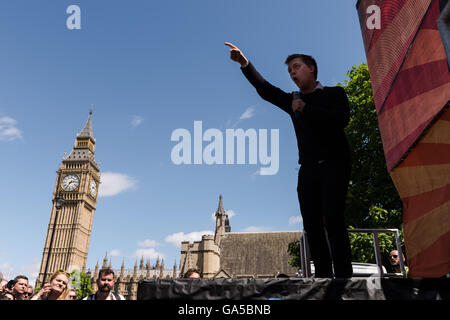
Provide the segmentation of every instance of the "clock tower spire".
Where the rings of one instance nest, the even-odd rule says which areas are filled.
[[[100,169],[95,159],[95,140],[92,128],[92,107],[88,119],[83,128],[76,136],[74,147],[70,154],[63,159],[58,171],[53,196],[53,200],[60,194],[64,200],[61,208],[57,211],[54,203],[52,207],[39,275],[36,284],[37,288],[44,281],[48,281],[48,277],[56,270],[63,269],[70,272],[76,269],[80,271],[85,270],[92,228],[93,216],[96,209],[98,189],[100,182]],[[47,265],[47,272],[44,274]]]

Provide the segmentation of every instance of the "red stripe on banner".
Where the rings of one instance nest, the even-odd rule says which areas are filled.
[[[423,23],[421,27],[421,29],[431,29],[438,30],[437,24],[436,21],[439,17],[440,15],[439,1],[438,0],[434,0],[431,6],[430,10]]]
[[[378,113],[386,98],[390,88],[396,76],[399,71],[401,65],[404,60],[410,44],[416,33],[413,33],[407,41],[403,45],[398,55],[396,60],[391,62],[389,70],[381,81],[377,81],[378,85],[376,88],[372,82],[372,85],[375,90],[374,94],[375,106]],[[369,71],[370,69],[370,65],[376,65],[377,63],[381,63],[381,61],[369,61]]]
[[[408,197],[402,199],[404,212],[403,219],[403,223],[407,224],[425,215],[434,209],[437,208],[450,200],[450,184],[447,184],[446,186],[427,192],[414,196]]]
[[[415,152],[411,153],[402,163],[400,167],[431,165],[445,164],[450,163],[450,145],[446,144],[436,143],[420,143],[412,150]]]
[[[423,131],[430,123],[433,120],[434,116],[421,124],[410,134],[393,148],[386,153],[386,160],[388,171],[390,172],[400,159],[408,150],[410,147],[417,139],[422,133]]]
[[[409,269],[408,278],[436,278],[444,276],[450,272],[450,231],[442,236],[430,246],[412,258],[408,260]],[[406,254],[408,254],[408,248],[406,244]]]
[[[413,98],[419,95],[436,88],[446,83],[450,82],[450,76],[448,70],[448,66],[446,58],[441,60],[435,61],[413,67],[399,73],[383,109],[382,112],[383,112],[405,101]]]
[[[370,51],[373,45],[378,39],[381,35],[387,26],[393,21],[404,5],[406,3],[412,0],[394,0],[390,1],[383,1],[380,6],[381,24],[381,29],[375,29],[374,32],[373,37],[368,49]]]

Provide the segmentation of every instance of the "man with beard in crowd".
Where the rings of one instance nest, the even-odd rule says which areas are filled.
[[[98,289],[96,293],[90,295],[82,300],[127,300],[123,296],[113,291],[114,286],[115,282],[113,270],[108,268],[99,270],[99,274],[97,282]]]

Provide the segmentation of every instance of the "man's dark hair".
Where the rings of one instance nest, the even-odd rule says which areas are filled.
[[[27,277],[23,275],[20,275],[16,276],[13,280],[13,286],[17,283],[19,279],[24,279],[28,281],[29,281]]]
[[[10,290],[12,290],[15,284],[14,280],[9,280],[7,284],[6,283],[6,288]]]
[[[106,269],[101,269],[99,272],[99,276],[97,277],[101,278],[103,276],[101,275],[106,275],[113,274],[114,277],[114,272],[113,270],[109,268],[104,268]]]
[[[202,278],[202,275],[198,269],[194,268],[191,268],[187,270],[183,277],[184,278],[189,278],[193,273],[197,273],[201,276],[199,277]]]
[[[314,74],[316,81],[318,72],[317,64],[315,60],[312,56],[303,54],[290,54],[286,59],[285,63],[286,65],[290,63],[293,59],[298,58],[299,58],[307,65],[311,67],[312,65],[314,68]]]

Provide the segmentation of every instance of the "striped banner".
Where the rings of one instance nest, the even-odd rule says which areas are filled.
[[[358,2],[357,6],[372,83],[374,97],[387,166],[396,187],[403,201],[403,215],[405,244],[411,277],[440,277],[450,273],[450,112],[448,108],[450,96],[450,77],[447,57],[436,22],[446,1],[432,0],[395,0],[373,1],[367,0]],[[380,9],[381,29],[369,30],[366,23],[368,17],[367,8],[375,3]]]

